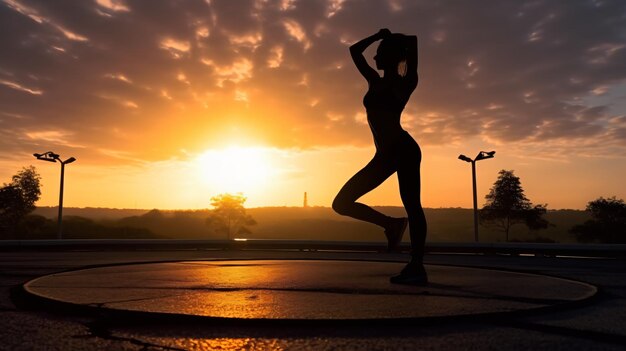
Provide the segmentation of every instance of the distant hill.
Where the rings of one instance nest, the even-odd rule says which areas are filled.
[[[336,214],[330,207],[260,207],[247,209],[248,213],[257,221],[257,225],[251,227],[252,233],[249,237],[267,239],[332,240],[380,241],[384,239],[381,229],[376,226]],[[107,225],[120,226],[120,225],[148,229],[156,235],[169,238],[216,239],[204,223],[209,214],[208,210],[187,210],[183,211],[161,210],[94,208],[64,208],[64,216],[78,216],[92,219]],[[473,223],[473,210],[460,208],[425,209],[428,225],[428,241],[439,242],[468,242],[474,240]],[[554,225],[545,230],[531,232],[523,225],[513,226],[510,235],[511,240],[528,241],[538,241],[545,240],[565,243],[576,241],[568,232],[573,225],[579,224],[590,218],[588,212],[577,210],[549,210],[545,218]],[[503,233],[480,226],[479,231],[480,242],[496,242],[505,240]],[[406,215],[402,207],[385,206],[375,208],[388,215],[398,217]],[[54,219],[57,215],[57,207],[40,207],[35,210],[35,214]],[[407,233],[405,240],[409,240]]]
[[[109,220],[117,220],[125,217],[141,215],[149,211],[144,209],[127,209],[87,207],[85,208],[63,207],[63,216],[78,216],[98,220],[106,219]],[[33,213],[34,214],[41,215],[47,218],[57,218],[58,212],[58,207],[37,207]]]

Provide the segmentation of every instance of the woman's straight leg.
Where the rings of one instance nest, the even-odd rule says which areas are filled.
[[[409,219],[409,226],[412,251],[412,259],[421,262],[424,255],[424,249],[427,230],[427,224],[424,212],[421,203],[421,179],[420,174],[421,152],[415,143],[415,146],[405,151],[405,155],[400,161],[398,169],[398,178],[401,198]]]

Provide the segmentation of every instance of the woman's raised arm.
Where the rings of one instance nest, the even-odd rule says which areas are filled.
[[[407,72],[406,77],[411,80],[417,83],[418,77],[417,69],[418,65],[418,49],[417,36],[411,35],[409,36],[405,36],[405,40],[407,52]]]
[[[382,29],[375,34],[361,40],[350,47],[351,56],[356,66],[359,71],[365,78],[368,82],[372,80],[380,77],[376,71],[371,67],[369,65],[363,55],[363,52],[373,43],[377,41],[382,39],[392,33],[387,29]]]

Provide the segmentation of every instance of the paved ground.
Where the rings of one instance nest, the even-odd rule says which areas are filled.
[[[180,319],[185,316],[234,319],[242,322],[264,318],[266,323],[285,320],[325,323],[329,320],[369,320],[372,324],[378,320],[437,318],[524,311],[584,300],[596,294],[596,288],[585,283],[533,274],[506,272],[496,270],[434,265],[427,266],[431,283],[426,287],[391,284],[388,278],[403,269],[404,263],[388,262],[328,260],[217,260],[213,261],[186,261],[106,266],[54,274],[32,280],[24,286],[28,294],[46,300],[49,304],[68,303],[96,312],[135,312],[136,318],[153,318],[155,313],[175,315]]]
[[[413,320],[384,324],[379,323],[281,324],[240,324],[221,321],[203,322],[146,320],[112,318],[108,315],[83,314],[34,304],[16,289],[23,283],[43,275],[87,266],[134,262],[179,261],[227,259],[314,259],[402,260],[405,256],[366,253],[229,251],[135,251],[131,252],[0,252],[0,325],[1,349],[12,350],[44,349],[49,350],[109,350],[266,349],[349,350],[483,349],[622,350],[626,342],[626,265],[624,261],[597,259],[447,255],[433,255],[426,257],[431,269],[454,272],[444,265],[491,268],[556,276],[587,282],[600,288],[599,293],[587,303],[528,314],[503,314],[493,317],[446,320]],[[502,281],[496,277],[489,277],[474,286],[493,286],[501,289]],[[559,301],[562,296],[552,287],[545,294],[554,294]],[[492,301],[485,298],[486,305]]]

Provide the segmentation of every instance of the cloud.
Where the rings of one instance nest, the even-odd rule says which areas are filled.
[[[190,48],[190,44],[186,41],[182,41],[171,38],[165,38],[160,41],[160,47],[170,52],[173,58],[181,58],[183,54],[189,53]]]
[[[286,32],[294,39],[302,44],[305,50],[308,50],[311,46],[311,42],[308,37],[301,25],[297,21],[289,19],[283,21]]]
[[[273,68],[279,68],[283,61],[283,48],[280,46],[274,46],[270,51],[270,56],[268,59],[267,63],[268,67]]]
[[[234,83],[238,83],[251,78],[253,74],[253,63],[248,59],[242,58],[235,60],[232,64],[224,65],[219,65],[209,59],[202,59],[202,63],[206,64],[214,69],[214,74],[218,77],[217,84],[221,88],[226,80],[230,81]]]
[[[96,0],[96,3],[104,9],[109,11],[118,12],[129,12],[130,10],[126,5],[124,1],[118,0]]]
[[[73,133],[67,131],[61,130],[46,130],[42,131],[30,131],[25,133],[26,137],[36,142],[43,143],[53,143],[74,148],[85,148],[82,145],[74,144],[69,141],[71,138]]]
[[[80,146],[96,162],[117,162],[142,159],[169,159],[181,149],[198,149],[237,135],[282,147],[309,147],[371,144],[361,100],[368,86],[352,65],[347,46],[383,27],[419,36],[419,85],[405,110],[404,127],[426,145],[452,145],[474,138],[490,143],[535,147],[543,142],[565,152],[584,153],[588,150],[613,152],[626,144],[623,119],[614,92],[626,79],[626,4],[618,1],[582,2],[493,0],[481,3],[450,1],[256,1],[129,1],[110,0],[84,1],[0,0],[0,46],[12,55],[0,55],[0,122],[4,128],[0,156],[15,152],[30,153],[44,141],[47,148]],[[25,133],[58,129],[59,125],[72,130],[71,140],[27,139]],[[371,60],[374,47],[365,54]],[[116,153],[96,150],[125,150]]]
[[[26,87],[14,82],[5,80],[0,80],[0,84],[4,85],[8,87],[16,90],[21,91],[34,95],[39,95],[43,94],[43,90],[34,89]]]
[[[38,23],[38,24],[47,25],[55,29],[60,32],[68,39],[76,41],[87,41],[87,38],[68,29],[63,26],[57,22],[43,15],[38,11],[32,7],[26,5],[22,2],[17,0],[2,0],[8,7]]]

